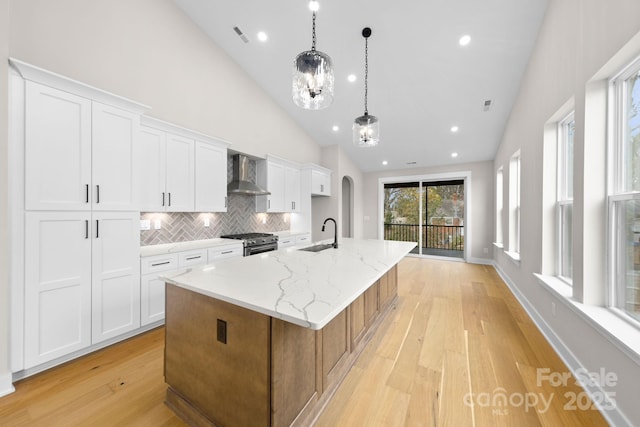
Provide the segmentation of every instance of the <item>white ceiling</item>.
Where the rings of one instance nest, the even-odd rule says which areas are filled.
[[[318,111],[302,110],[294,105],[291,96],[292,63],[297,54],[311,48],[311,15],[307,0],[176,0],[177,4],[262,87],[321,146],[339,144],[362,171],[370,171],[462,163],[493,159],[515,98],[547,5],[547,0],[321,0],[317,20],[317,49],[332,57],[335,71],[335,100],[329,108]],[[369,43],[369,86],[368,111],[380,119],[381,142],[377,147],[362,149],[351,145],[351,127],[353,120],[364,113],[364,40],[360,32],[367,26],[373,28]],[[473,38],[467,47],[460,47],[457,40],[465,34]],[[245,44],[233,30],[237,25],[250,41]],[[266,43],[258,42],[258,31],[266,32],[269,38]],[[483,112],[484,100],[492,100],[491,110]],[[347,81],[348,74],[356,74],[358,78],[354,84]],[[454,134],[450,130],[455,124],[460,130]],[[334,124],[341,128],[338,132],[331,131]],[[455,159],[450,156],[454,151],[460,154]]]

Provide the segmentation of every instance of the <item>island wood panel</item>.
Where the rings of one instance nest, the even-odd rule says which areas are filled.
[[[391,295],[390,293],[389,284],[388,274],[384,274],[378,281],[379,303],[379,308],[382,310],[389,303]]]
[[[327,389],[333,384],[340,380],[345,373],[346,362],[350,352],[349,323],[348,309],[344,310],[320,331],[322,339],[322,360],[323,390]]]
[[[213,423],[221,425],[265,426],[270,424],[271,416],[270,387],[270,335],[271,320],[268,316],[205,296],[167,283],[166,291],[165,380],[169,385],[168,403],[184,419],[193,419],[199,412]],[[226,345],[217,340],[217,319],[227,321]],[[189,409],[188,404],[198,409],[195,414]],[[187,405],[181,404],[180,398],[187,401]],[[192,412],[190,417],[185,416],[185,411]]]
[[[362,293],[350,306],[350,325],[351,347],[355,348],[357,344],[363,337],[366,330],[365,301],[365,297]]]
[[[364,292],[364,299],[365,317],[366,325],[369,326],[373,323],[378,314],[379,310],[378,289],[379,291],[379,281],[378,281]]]
[[[385,276],[387,277],[388,283],[388,290],[389,298],[392,299],[396,297],[398,293],[398,265],[396,264],[387,272]]]
[[[271,386],[272,426],[289,426],[299,417],[304,417],[306,407],[310,407],[316,402],[321,391],[321,377],[317,371],[318,364],[317,332],[279,319],[272,319],[271,365],[272,369],[271,374],[272,381]]]

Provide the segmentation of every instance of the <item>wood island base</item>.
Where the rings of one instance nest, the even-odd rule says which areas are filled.
[[[167,283],[166,293],[165,380],[168,384],[166,404],[190,426],[305,426],[311,424],[327,404],[366,345],[394,305],[397,295],[397,264],[319,331],[313,330],[237,306]]]

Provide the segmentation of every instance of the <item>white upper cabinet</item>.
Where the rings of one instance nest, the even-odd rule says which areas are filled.
[[[196,141],[195,188],[195,212],[227,212],[227,154],[226,143],[221,145],[200,141]]]
[[[53,88],[27,81],[25,87],[26,92],[25,115],[25,202],[27,210],[88,210],[92,209],[129,211],[137,209],[137,194],[134,177],[134,156],[135,138],[138,133],[139,114],[109,106]]]
[[[144,126],[140,127],[138,158],[138,182],[140,193],[140,210],[147,212],[155,212],[164,211],[163,196],[166,196],[166,190],[165,186],[166,182],[166,134],[162,131]]]
[[[256,203],[256,212],[299,212],[301,208],[300,204],[301,198],[300,168],[294,163],[274,156],[268,155],[266,161],[261,161],[257,162],[257,183],[268,190],[272,194],[264,196],[257,196]]]
[[[166,139],[166,181],[165,210],[171,212],[194,212],[195,203],[195,140],[172,134],[167,134]]]
[[[143,117],[140,133],[140,146],[137,154],[140,166],[136,177],[140,187],[141,211],[150,212],[226,212],[227,162],[227,147],[229,143],[165,122],[148,117]]]
[[[285,210],[291,212],[300,212],[301,206],[300,202],[301,200],[301,173],[299,167],[286,166],[285,169]]]
[[[331,196],[331,170],[314,164],[307,164],[302,167],[303,181],[308,184],[306,186],[311,190],[311,196]]]
[[[113,211],[128,211],[138,209],[138,204],[135,174],[134,153],[136,138],[139,133],[139,115],[116,108],[98,103],[94,101],[92,105],[92,182],[94,191],[93,204],[94,209]]]
[[[33,82],[27,81],[25,91],[25,202],[27,210],[91,210],[91,100]]]

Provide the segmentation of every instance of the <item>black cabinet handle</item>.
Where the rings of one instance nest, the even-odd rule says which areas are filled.
[[[187,257],[186,259],[187,261],[201,258],[201,256],[194,256],[190,257]]]
[[[153,263],[152,266],[153,267],[163,265],[170,264],[170,261],[164,261],[166,262]]]
[[[171,194],[169,191],[168,196],[168,206],[171,206]]]
[[[97,190],[97,194],[96,201],[97,204],[100,203],[100,186],[98,185],[96,185]]]
[[[228,250],[230,251],[225,251],[221,252],[222,255],[231,253],[234,251],[232,250]]]
[[[89,203],[89,184],[86,184],[85,187],[85,193],[86,193],[85,195],[86,203]]]
[[[88,239],[89,237],[89,220],[85,220],[85,239]]]
[[[164,208],[165,204],[165,192],[162,192],[162,205]]]
[[[96,238],[99,238],[99,220],[96,220]]]

